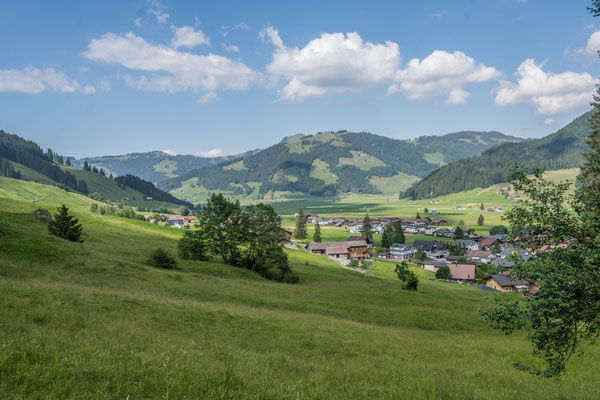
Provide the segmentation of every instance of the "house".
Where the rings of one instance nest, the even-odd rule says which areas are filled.
[[[184,220],[181,218],[169,218],[168,223],[169,227],[178,228],[183,228],[185,224]]]
[[[456,263],[449,263],[448,266],[450,270],[452,276],[452,280],[463,281],[475,281],[475,275],[476,267],[474,264]]]
[[[406,244],[395,243],[389,248],[389,252],[392,258],[401,259],[406,259],[414,257],[414,256],[417,251],[414,247]]]
[[[447,244],[443,242],[435,241],[419,240],[415,240],[412,246],[419,250],[424,251],[428,253],[433,253],[433,252],[446,250]]]
[[[369,248],[373,244],[373,240],[364,236],[351,236],[346,240],[351,241],[366,241]]]
[[[186,223],[190,224],[195,222],[195,216],[184,216],[181,218],[185,221],[183,222]]]
[[[476,262],[489,263],[495,258],[493,254],[488,251],[470,250],[465,253],[465,258],[470,262]]]
[[[431,214],[437,215],[441,213],[435,209],[430,209],[429,212]]]
[[[350,227],[350,232],[353,233],[361,233],[363,230],[363,225],[361,224],[357,224]]]
[[[479,250],[479,246],[478,243],[472,240],[468,239],[460,239],[462,240],[457,240],[454,245],[458,247],[462,247],[468,250],[474,251]]]
[[[446,220],[442,219],[433,219],[430,221],[430,225],[439,226],[443,225],[447,225],[448,224]]]
[[[344,218],[335,218],[333,221],[333,225],[337,227],[346,227],[348,224],[348,220]]]
[[[434,231],[438,228],[435,227],[430,227],[426,228],[424,233],[428,235],[433,235]]]
[[[526,260],[529,258],[530,254],[527,250],[524,249],[506,248],[499,253],[499,257],[503,259],[513,255],[518,256]]]
[[[434,236],[451,237],[455,236],[454,235],[454,230],[452,230],[447,228],[443,228],[435,231],[433,233]]]
[[[284,244],[288,244],[291,243],[293,232],[290,231],[285,229],[282,229],[283,242]]]
[[[439,268],[447,266],[447,264],[445,261],[427,260],[429,261],[425,261],[418,263],[417,262],[417,266],[424,269],[429,271],[436,272]]]
[[[486,237],[482,237],[478,242],[479,250],[488,250],[492,249],[495,245],[496,243],[500,244],[500,242],[498,238],[492,236],[488,236]]]
[[[353,258],[362,259],[368,257],[368,246],[366,241],[362,240],[355,241],[335,242],[325,242],[321,243],[311,242],[305,247],[307,251],[313,254],[326,255],[336,258]]]
[[[500,274],[492,275],[486,279],[486,286],[493,288],[502,292],[521,293],[528,290],[530,286],[529,282],[525,280],[512,279],[512,278],[506,275]]]

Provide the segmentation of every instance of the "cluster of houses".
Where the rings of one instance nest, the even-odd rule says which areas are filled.
[[[305,250],[313,254],[326,255],[334,259],[365,259],[369,257],[369,250],[372,244],[371,240],[365,237],[359,236],[350,236],[347,241],[337,242],[325,242],[321,243],[313,242],[306,245]]]
[[[158,224],[159,222],[166,223],[169,227],[178,228],[184,228],[189,227],[194,224],[196,219],[195,216],[170,216],[160,215],[160,219],[156,219],[151,215],[144,215],[144,219],[148,222]]]

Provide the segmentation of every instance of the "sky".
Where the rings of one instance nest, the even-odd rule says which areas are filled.
[[[275,144],[288,135],[333,130],[364,131],[399,139],[467,130],[495,130],[515,136],[537,138],[552,133],[587,110],[599,78],[600,22],[586,12],[591,1],[576,0],[414,1],[171,1],[166,0],[96,1],[31,1],[0,1],[0,129],[31,139],[62,154],[80,157],[122,154],[157,150],[206,156],[238,153]]]

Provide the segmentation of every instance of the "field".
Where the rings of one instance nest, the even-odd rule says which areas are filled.
[[[584,357],[574,359],[565,375],[555,382],[516,371],[508,363],[509,358],[532,361],[525,335],[507,337],[488,328],[477,314],[478,307],[489,305],[493,295],[460,285],[430,281],[431,273],[417,269],[421,284],[417,293],[403,290],[394,275],[392,263],[378,262],[370,277],[338,267],[326,258],[289,250],[290,261],[299,274],[301,283],[289,285],[268,281],[251,272],[226,265],[216,259],[208,262],[180,261],[175,270],[159,270],[146,265],[147,252],[162,245],[173,252],[181,231],[123,218],[89,214],[89,199],[53,187],[0,178],[0,398],[21,398],[170,399],[193,398],[325,398],[329,399],[372,398],[426,399],[431,398],[597,398],[600,394],[600,345],[586,346]],[[44,224],[29,213],[41,206],[54,211],[59,203],[66,203],[84,225],[85,243],[70,243],[49,235]]]

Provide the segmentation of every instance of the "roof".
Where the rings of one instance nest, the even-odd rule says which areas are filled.
[[[473,264],[456,263],[448,264],[453,279],[464,280],[475,280],[475,274],[476,266]]]
[[[347,247],[328,247],[326,250],[326,254],[348,254],[349,252]]]
[[[496,237],[484,237],[480,239],[478,243],[480,248],[491,246],[498,240]]]
[[[465,253],[465,257],[470,258],[476,257],[477,258],[485,258],[489,257],[492,253],[489,251],[473,250],[469,250]]]
[[[362,240],[358,240],[356,241],[332,242],[325,242],[321,243],[313,242],[309,243],[306,248],[310,251],[321,250],[326,250],[330,248],[343,248],[347,250],[350,247],[367,247],[366,241]]]
[[[421,250],[432,251],[436,246],[437,248],[438,249],[445,249],[446,247],[446,243],[442,242],[433,241],[421,240],[415,240],[413,244],[413,248],[414,247]]]
[[[496,274],[491,276],[487,279],[493,278],[501,287],[520,286],[529,285],[529,282],[525,280],[512,279],[506,275],[498,274]]]
[[[443,261],[440,261],[430,260],[428,261],[424,261],[423,264],[426,265],[430,265],[434,266],[441,267],[447,266],[447,262]]]
[[[460,239],[455,242],[455,245],[467,247],[468,246],[477,245],[477,242],[474,241],[469,239]]]
[[[350,236],[348,239],[348,241],[359,241],[363,240],[370,244],[374,242],[370,239],[366,237],[362,236]]]
[[[496,289],[483,284],[475,286],[475,288],[483,291],[498,292],[500,292]]]
[[[525,257],[529,255],[529,253],[525,250],[523,249],[507,248],[503,250],[502,250],[500,254],[498,254],[502,257],[506,257],[511,255],[516,252],[517,252],[520,257]]]

